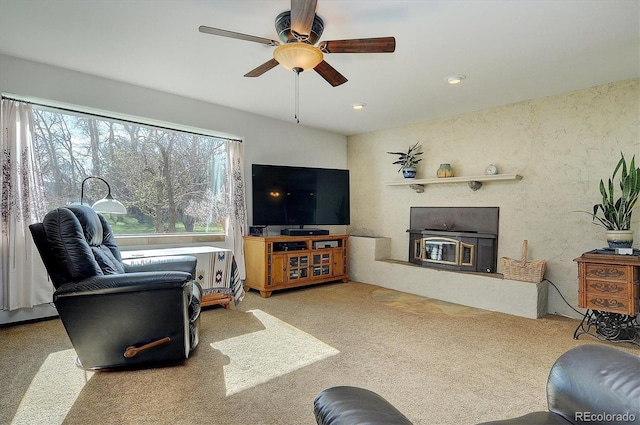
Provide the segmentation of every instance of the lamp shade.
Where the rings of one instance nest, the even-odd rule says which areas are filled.
[[[92,208],[96,211],[104,213],[117,214],[127,214],[127,209],[123,204],[113,198],[111,194],[111,188],[108,182],[103,178],[96,176],[89,176],[82,181],[81,188],[80,205],[89,205],[84,200],[84,184],[90,179],[96,179],[102,181],[107,187],[108,192],[106,196],[92,205]]]
[[[94,203],[92,207],[94,210],[102,213],[119,214],[127,214],[126,208],[123,204],[116,200],[111,198],[106,197]]]
[[[295,68],[300,68],[304,71],[310,70],[316,67],[323,59],[323,54],[318,48],[302,42],[294,42],[292,43],[284,44],[277,47],[273,53],[274,58],[277,62],[288,70],[292,70]]]

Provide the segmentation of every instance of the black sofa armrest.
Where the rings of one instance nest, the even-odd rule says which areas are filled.
[[[137,257],[123,260],[123,262],[125,273],[147,272],[154,271],[181,271],[189,273],[194,277],[197,263],[197,259],[195,256],[187,255],[176,255],[174,256],[144,257]]]
[[[590,344],[576,347],[561,355],[551,369],[547,383],[547,398],[549,410],[530,413],[516,418],[486,422],[478,425],[560,425],[593,423],[601,424],[608,423],[640,425],[640,357],[609,346]],[[314,414],[318,425],[387,424],[410,424],[409,420],[386,400],[374,392],[361,388],[345,386],[339,386],[322,390],[314,400]],[[600,416],[604,416],[605,420],[596,420]]]
[[[609,346],[588,344],[576,347],[566,352],[558,358],[552,367],[547,382],[547,392],[548,412],[535,412],[516,418],[486,422],[478,425],[546,425],[596,423],[611,423],[640,424],[640,357]],[[610,415],[611,421],[603,421],[592,419],[605,414]]]
[[[605,413],[621,415],[623,419],[616,420],[623,423],[640,425],[640,358],[636,355],[606,345],[586,344],[572,349],[560,356],[551,369],[547,384],[547,397],[549,410],[563,417],[572,423],[585,423],[594,421],[584,417],[588,414],[596,415]]]
[[[76,283],[68,283],[63,285],[54,292],[54,301],[59,298],[71,296],[88,296],[100,294],[102,295],[114,293],[139,292],[144,292],[177,288],[182,288],[194,281],[190,273],[177,271],[175,272],[151,272],[131,273],[107,275],[95,276]]]
[[[375,392],[362,388],[347,386],[336,386],[321,391],[314,400],[314,414],[318,425],[351,425],[356,424],[379,425],[412,425],[411,421],[390,403]]]

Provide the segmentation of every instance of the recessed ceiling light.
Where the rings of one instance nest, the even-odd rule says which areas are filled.
[[[446,78],[446,80],[450,85],[454,85],[458,84],[463,80],[467,77],[466,76],[461,74],[457,74],[455,75],[451,75]]]
[[[354,103],[352,106],[353,109],[355,110],[359,110],[363,109],[366,105],[365,103]]]

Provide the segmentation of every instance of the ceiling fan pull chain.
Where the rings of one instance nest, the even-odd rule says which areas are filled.
[[[293,70],[295,74],[295,113],[294,118],[296,119],[296,123],[300,123],[299,116],[299,74],[303,71],[302,68],[293,68]]]

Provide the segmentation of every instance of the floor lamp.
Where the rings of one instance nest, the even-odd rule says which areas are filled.
[[[111,193],[111,189],[109,183],[104,179],[100,177],[94,176],[89,176],[82,181],[81,189],[81,193],[80,204],[84,206],[84,186],[86,181],[90,179],[96,179],[100,180],[106,184],[108,191],[107,195],[102,199],[96,202],[91,207],[96,211],[104,213],[117,214],[127,214],[126,208],[123,204],[118,201],[114,199]]]

